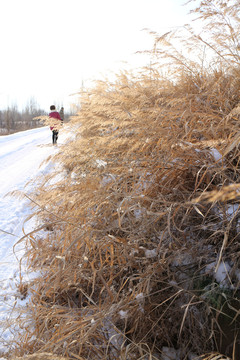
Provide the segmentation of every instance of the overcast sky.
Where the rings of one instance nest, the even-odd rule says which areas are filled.
[[[49,105],[55,102],[66,107],[72,98],[68,95],[79,90],[83,80],[86,84],[89,79],[97,79],[106,74],[117,71],[125,67],[124,63],[128,62],[133,68],[143,65],[148,59],[134,53],[140,50],[152,49],[153,39],[143,28],[148,28],[161,34],[173,27],[182,25],[191,21],[188,13],[191,6],[183,6],[184,0],[0,0],[0,32],[1,36],[0,79],[0,109],[16,104],[20,107],[26,104],[30,97],[34,97],[40,106],[48,111]]]

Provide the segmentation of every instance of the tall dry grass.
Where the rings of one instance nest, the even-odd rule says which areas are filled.
[[[198,59],[192,60],[178,56],[171,44],[170,33],[155,39],[154,54],[156,62],[149,71],[143,70],[138,76],[122,72],[114,82],[98,82],[95,88],[80,93],[81,111],[70,121],[74,138],[61,148],[54,160],[58,165],[56,172],[44,178],[42,184],[29,195],[34,207],[33,216],[38,216],[39,229],[29,235],[27,257],[30,269],[39,271],[39,277],[28,286],[31,296],[27,311],[28,316],[22,324],[24,331],[15,342],[17,354],[38,351],[60,354],[71,359],[160,359],[170,347],[181,360],[193,357],[216,359],[224,358],[220,353],[235,359],[239,357],[239,284],[240,280],[239,239],[239,115],[240,75],[239,58],[233,47],[237,39],[234,32],[228,43],[209,43],[209,48],[216,53],[211,68]],[[237,1],[231,7],[221,1],[204,1],[196,12],[215,24],[223,36],[222,26],[233,32],[239,28]],[[167,57],[174,63],[167,77],[161,66],[161,56]],[[190,31],[189,43],[201,47],[204,40]],[[231,28],[228,22],[224,23],[226,16],[233,19],[238,28]],[[224,52],[223,46],[231,48],[232,52]],[[214,12],[212,7],[219,7],[219,12]],[[162,50],[163,42],[168,49]]]

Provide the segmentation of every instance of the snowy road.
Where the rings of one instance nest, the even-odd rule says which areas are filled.
[[[51,133],[48,127],[45,127],[26,131],[6,136],[0,136],[0,351],[5,351],[12,336],[9,330],[5,329],[6,325],[5,322],[12,308],[19,302],[15,295],[16,291],[15,284],[17,277],[16,275],[19,271],[19,264],[13,252],[13,245],[23,236],[22,227],[23,223],[29,212],[27,200],[20,200],[7,194],[15,190],[26,190],[30,188],[24,188],[27,182],[37,177],[41,174],[49,170],[49,165],[44,164],[40,167],[41,163],[50,155],[58,151],[58,147],[51,145]],[[63,142],[67,135],[60,134],[59,143]],[[17,256],[21,258],[21,249],[17,249]]]

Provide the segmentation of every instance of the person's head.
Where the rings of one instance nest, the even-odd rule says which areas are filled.
[[[50,108],[51,111],[56,110],[56,109],[55,105],[51,105]]]

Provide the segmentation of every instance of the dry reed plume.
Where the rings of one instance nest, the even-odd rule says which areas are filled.
[[[196,48],[204,43],[215,55],[210,67],[201,60],[191,60],[178,56],[171,44],[170,34],[156,37],[154,52],[156,64],[137,75],[121,73],[114,82],[98,82],[97,86],[80,94],[81,110],[70,122],[74,138],[61,148],[54,160],[59,166],[55,174],[51,173],[30,196],[35,208],[33,214],[38,216],[41,228],[28,236],[29,247],[27,254],[30,269],[39,270],[40,276],[28,286],[31,296],[23,333],[15,343],[18,354],[37,351],[58,354],[73,359],[166,359],[165,351],[175,351],[176,359],[193,359],[195,354],[200,359],[220,360],[231,356],[235,360],[240,356],[239,317],[240,248],[239,243],[239,157],[240,71],[237,38],[239,26],[239,15],[236,1],[230,6],[220,1],[201,1],[202,5],[196,12],[214,27],[217,41],[206,41],[187,29],[190,34],[187,43]],[[168,72],[167,79],[160,65],[162,55],[174,64],[174,73]]]

